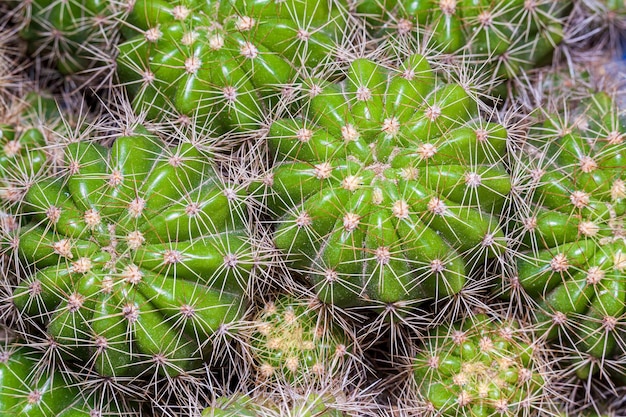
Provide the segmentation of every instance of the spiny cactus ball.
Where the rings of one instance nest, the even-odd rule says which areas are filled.
[[[138,0],[129,18],[130,27],[135,28],[137,32],[127,34],[128,41],[119,46],[118,70],[121,81],[126,85],[137,109],[145,110],[150,118],[193,118],[198,124],[221,133],[232,130],[241,131],[258,129],[265,118],[264,113],[270,104],[280,99],[281,87],[294,83],[298,68],[311,68],[325,63],[337,44],[337,39],[345,29],[347,12],[343,10],[342,1],[309,0],[217,1],[174,1]]]
[[[309,302],[284,295],[279,297],[273,302],[269,302],[254,320],[255,326],[250,342],[253,357],[257,367],[257,372],[262,379],[275,379],[286,382],[292,386],[309,386],[311,382],[331,380],[340,376],[342,369],[350,354],[348,336],[331,320],[325,319],[320,312],[320,307],[313,299]]]
[[[105,376],[130,376],[160,374],[175,375],[198,366],[216,338],[228,334],[230,324],[242,316],[246,307],[245,293],[254,267],[253,251],[246,225],[247,219],[245,199],[240,189],[220,179],[200,143],[184,140],[173,147],[139,127],[133,135],[117,137],[110,150],[94,142],[82,141],[69,144],[65,152],[65,170],[61,175],[35,183],[26,194],[23,221],[12,242],[17,251],[20,282],[14,291],[13,301],[20,312],[45,327],[49,336],[69,359],[81,361],[84,368]]]
[[[445,324],[435,328],[427,338],[413,362],[413,377],[418,389],[419,397],[426,402],[427,415],[451,417],[526,416],[548,399],[543,364],[535,359],[534,348],[529,338],[518,330],[515,323],[500,323],[482,313],[468,318],[461,324]]]
[[[510,190],[510,179],[502,161],[506,146],[507,131],[503,126],[483,120],[478,113],[476,100],[460,85],[440,83],[424,56],[412,55],[398,69],[390,70],[372,60],[358,59],[352,62],[343,85],[325,84],[312,79],[307,90],[311,99],[299,116],[277,120],[271,125],[268,135],[269,150],[275,162],[257,191],[266,198],[268,209],[276,219],[275,244],[287,257],[294,269],[305,272],[322,301],[340,306],[383,305],[443,298],[460,292],[474,265],[503,252],[505,244],[497,217]]]
[[[624,354],[626,350],[622,335],[626,310],[626,243],[625,239],[626,187],[625,161],[626,155],[626,125],[611,97],[605,93],[596,93],[581,102],[567,102],[562,113],[545,111],[545,122],[531,130],[528,142],[520,151],[516,169],[526,191],[522,197],[524,201],[516,210],[518,225],[513,234],[523,237],[517,258],[517,275],[514,279],[540,307],[535,313],[548,338],[566,346],[575,360],[574,370],[583,379],[601,370],[606,378],[606,369],[602,370],[605,359]]]

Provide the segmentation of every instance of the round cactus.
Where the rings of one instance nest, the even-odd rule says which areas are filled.
[[[218,178],[200,145],[189,141],[170,147],[147,132],[137,128],[135,136],[118,137],[110,150],[92,142],[81,141],[69,144],[65,151],[66,169],[62,175],[39,181],[30,188],[25,197],[25,220],[12,242],[18,253],[22,277],[13,295],[13,301],[21,313],[46,326],[48,333],[67,357],[83,361],[85,367],[105,376],[140,375],[152,366],[162,374],[173,375],[196,367],[216,336],[228,332],[230,323],[239,319],[244,312],[246,303],[244,296],[254,263],[250,238],[246,231],[247,216],[242,192]]]
[[[23,417],[41,417],[45,416],[68,417],[99,417],[119,415],[114,404],[96,404],[93,397],[89,399],[85,398],[78,387],[64,375],[54,370],[49,370],[45,364],[42,365],[43,358],[41,353],[28,348],[8,345],[0,350],[0,413],[7,415],[15,415]],[[137,415],[127,409],[123,415]]]
[[[15,211],[22,201],[24,194],[28,188],[38,177],[42,177],[54,161],[55,147],[69,128],[73,128],[74,121],[66,111],[60,108],[63,104],[71,107],[71,103],[60,102],[45,94],[41,93],[29,92],[24,97],[14,100],[0,116],[0,200],[2,205],[6,210]]]
[[[312,393],[305,397],[294,400],[293,404],[287,407],[285,403],[279,405],[267,399],[253,399],[245,395],[234,395],[230,397],[221,397],[216,400],[216,405],[205,409],[202,414],[202,417],[233,417],[237,416],[248,417],[277,417],[285,415],[303,417],[342,417],[346,415],[343,412],[328,405],[335,402],[331,396]]]
[[[64,75],[86,71],[113,61],[113,49],[119,37],[117,27],[129,5],[122,2],[99,0],[36,0],[25,2],[9,0],[14,8],[13,13],[21,25],[21,37],[26,41],[30,55],[48,62]]]
[[[571,5],[571,0],[537,0],[533,1],[515,0],[434,0],[419,1],[398,0],[360,0],[356,11],[368,17],[375,29],[392,32],[389,37],[393,40],[414,38],[414,30],[418,30],[437,51],[462,56],[463,60],[477,65],[481,72],[490,71],[497,77],[512,78],[551,59],[553,50],[563,39],[563,26],[561,20],[567,13]]]
[[[418,387],[419,398],[427,403],[428,415],[453,417],[522,416],[531,415],[532,408],[539,408],[542,402],[548,400],[545,377],[545,370],[535,356],[533,347],[528,337],[518,330],[515,323],[501,323],[483,314],[478,314],[460,324],[439,326],[432,331],[413,363],[413,378]]]
[[[575,365],[577,374],[584,379],[603,366],[604,359],[626,352],[622,334],[626,309],[626,251],[624,215],[626,211],[625,141],[626,127],[609,95],[598,92],[577,105],[571,103],[562,115],[546,112],[544,125],[534,128],[520,154],[517,176],[524,182],[523,203],[517,210],[519,225],[512,233],[523,238],[517,256],[518,276],[514,279],[541,308],[535,311],[537,320],[548,337],[562,343],[585,363]]]
[[[263,112],[273,97],[281,96],[281,87],[293,82],[300,66],[310,68],[323,63],[331,53],[346,21],[338,3],[319,0],[255,1],[183,1],[137,0],[128,22],[139,31],[128,35],[129,40],[121,45],[118,66],[119,76],[133,98],[135,107],[147,111],[150,118],[187,116],[196,118],[197,122],[218,132],[257,129],[264,119]]]
[[[336,377],[348,354],[348,338],[332,321],[326,322],[319,314],[314,301],[308,302],[295,299],[289,296],[280,296],[277,300],[266,304],[264,309],[258,314],[254,321],[255,325],[250,342],[253,357],[260,377],[264,379],[279,378],[292,385],[311,385],[306,383],[316,379],[324,380],[328,378]]]
[[[416,54],[407,59],[397,71],[389,71],[373,61],[358,58],[351,65],[343,88],[334,84],[324,86],[314,82],[310,86],[310,103],[300,117],[278,120],[271,125],[268,136],[269,149],[277,161],[260,186],[267,199],[267,205],[277,220],[274,244],[288,256],[293,268],[305,271],[323,301],[342,306],[392,303],[445,297],[461,291],[474,263],[502,252],[505,247],[497,216],[510,189],[510,179],[501,161],[506,147],[507,131],[501,125],[484,121],[479,116],[476,102],[459,84],[440,85],[425,58]]]

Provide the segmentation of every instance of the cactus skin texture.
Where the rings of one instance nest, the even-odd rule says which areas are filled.
[[[305,301],[283,295],[273,302],[268,303],[255,319],[256,325],[250,341],[253,356],[257,365],[257,372],[265,379],[275,378],[284,380],[291,386],[301,385],[308,386],[311,379],[322,379],[335,376],[347,354],[347,337],[332,321],[326,322],[319,317],[316,308]]]
[[[626,311],[626,244],[624,240],[624,214],[626,210],[626,177],[624,173],[626,153],[624,138],[626,128],[612,99],[606,93],[597,93],[569,109],[569,119],[553,114],[548,115],[543,126],[531,132],[529,146],[523,150],[524,155],[531,154],[532,158],[522,157],[520,165],[528,182],[528,194],[524,199],[531,202],[530,210],[519,210],[523,241],[517,261],[519,283],[540,307],[536,312],[537,321],[549,339],[566,341],[573,353],[568,356],[579,355],[582,362],[575,365],[578,376],[586,380],[590,373],[597,372],[604,359],[623,354],[626,350],[621,332]]]
[[[274,244],[288,256],[293,268],[306,271],[321,300],[344,307],[349,306],[422,300],[449,296],[461,291],[474,261],[499,254],[504,248],[497,215],[510,189],[510,179],[500,160],[506,148],[507,131],[500,125],[483,121],[478,115],[477,104],[459,84],[436,85],[435,76],[424,57],[414,55],[407,59],[396,72],[390,72],[371,60],[357,59],[350,66],[343,94],[337,85],[311,85],[315,94],[302,117],[278,120],[272,124],[268,136],[269,147],[277,162],[263,180],[269,210],[278,218]]]
[[[532,69],[550,60],[555,46],[559,44],[563,37],[562,17],[567,14],[572,2],[568,0],[539,0],[535,1],[513,0],[422,0],[415,1],[402,0],[361,0],[357,7],[357,12],[370,17],[373,27],[391,29],[393,37],[410,35],[414,27],[427,33],[433,47],[437,50],[445,53],[458,54],[480,66],[480,71],[491,70],[499,77],[512,78],[524,71]]]
[[[70,75],[106,64],[107,59],[112,59],[109,55],[118,39],[116,27],[126,8],[122,2],[107,0],[36,0],[25,2],[9,0],[14,6],[17,14],[23,25],[20,35],[27,43],[30,54],[49,62],[62,74]]]
[[[280,95],[280,87],[292,83],[296,76],[296,68],[311,68],[326,61],[346,23],[337,3],[323,0],[254,1],[244,0],[212,1],[182,1],[138,0],[128,20],[142,32],[128,35],[129,40],[119,46],[118,70],[120,78],[127,86],[136,107],[147,111],[150,118],[185,116],[197,116],[197,122],[218,132],[257,129],[263,120],[263,114],[272,96]]]
[[[65,376],[55,371],[46,371],[40,367],[41,354],[26,347],[17,347],[13,348],[9,347],[0,350],[0,414],[4,416],[14,415],[22,417],[101,417],[120,414],[111,414],[95,406],[92,401],[83,398],[78,387],[70,385]],[[134,415],[127,412],[123,415]]]
[[[14,291],[13,302],[22,313],[46,325],[48,334],[58,343],[62,351],[104,376],[139,375],[152,365],[161,374],[173,375],[194,368],[211,347],[211,338],[218,330],[241,317],[246,303],[244,294],[253,265],[250,242],[244,226],[245,207],[242,193],[221,182],[207,162],[208,156],[195,144],[185,140],[175,147],[166,146],[161,140],[138,127],[136,135],[117,138],[110,150],[92,142],[76,142],[66,146],[66,174],[38,182],[30,188],[24,200],[30,223],[23,222],[16,241],[24,277]]]
[[[452,417],[527,416],[536,402],[541,401],[544,387],[544,378],[534,358],[533,349],[528,339],[521,334],[514,323],[500,323],[483,314],[478,314],[460,324],[442,325],[434,329],[428,337],[423,348],[417,355],[413,363],[414,377],[420,396],[428,403],[429,415]]]
[[[2,116],[3,121],[0,126],[0,198],[2,207],[8,211],[15,211],[22,199],[28,185],[48,168],[54,141],[49,139],[56,134],[61,135],[64,131],[65,127],[62,121],[70,122],[66,115],[59,112],[59,103],[53,98],[40,93],[29,92],[21,99],[13,102],[7,106],[8,113]]]
[[[301,399],[297,399],[287,410],[281,410],[280,406],[267,399],[252,399],[245,395],[234,395],[230,397],[221,397],[216,400],[216,406],[207,408],[202,412],[202,417],[276,417],[290,415],[288,416],[309,417],[345,417],[344,413],[327,405],[328,400],[334,403],[334,399],[330,396],[325,396],[314,393],[310,393],[309,395]]]

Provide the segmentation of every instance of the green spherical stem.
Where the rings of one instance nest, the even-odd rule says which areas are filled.
[[[295,82],[298,67],[313,68],[328,60],[346,23],[345,12],[342,4],[317,0],[283,2],[238,0],[220,2],[139,0],[128,18],[135,31],[128,30],[127,41],[119,46],[118,71],[121,81],[127,85],[135,107],[147,112],[150,118],[173,116],[195,117],[200,126],[212,129],[218,132],[255,130],[259,128],[264,114],[283,87]]]
[[[623,136],[626,130],[619,120],[618,110],[610,97],[602,92],[591,96],[577,104],[567,102],[566,109],[579,123],[565,131],[564,117],[557,115],[548,115],[542,126],[535,130],[531,138],[533,159],[524,157],[520,165],[528,184],[530,208],[521,216],[522,250],[517,262],[519,282],[540,307],[535,314],[540,329],[546,332],[549,339],[566,343],[568,348],[578,352],[585,363],[576,365],[578,375],[585,380],[589,376],[594,358],[598,360],[623,354],[624,347],[618,330],[626,307],[626,288],[624,281],[626,266],[626,248],[622,236],[626,177],[623,162],[626,152]]]
[[[363,59],[355,60],[348,71],[344,92],[333,84],[316,88],[314,80],[310,87],[315,93],[305,113],[298,118],[278,120],[269,127],[268,142],[277,162],[258,190],[267,198],[268,208],[278,221],[274,239],[277,247],[286,253],[293,268],[306,271],[321,300],[341,306],[400,302],[446,297],[460,292],[471,269],[466,259],[490,258],[504,251],[503,236],[497,217],[511,188],[510,178],[501,160],[506,151],[507,132],[501,125],[480,121],[476,103],[458,84],[436,85],[434,74],[423,57],[416,55],[408,58],[395,73],[374,62]]]
[[[462,324],[440,326],[431,332],[413,363],[414,375],[419,395],[437,415],[449,417],[485,417],[493,415],[514,416],[524,416],[534,404],[540,404],[542,400],[544,379],[539,366],[535,361],[530,343],[513,325],[497,322],[483,315],[477,315],[470,318]]]
[[[330,395],[313,392],[305,397],[294,399],[287,409],[287,399],[281,398],[283,402],[280,406],[269,399],[261,398],[257,398],[253,399],[246,395],[236,394],[229,397],[221,397],[216,400],[215,406],[206,408],[202,413],[202,417],[234,417],[238,416],[247,417],[277,417],[285,415],[304,417],[344,417],[345,413],[332,407],[332,404],[337,401]]]
[[[19,232],[18,257],[34,274],[22,278],[13,295],[13,302],[21,312],[45,325],[50,336],[66,348],[69,357],[80,358],[104,376],[138,375],[152,365],[162,374],[174,375],[195,368],[211,348],[211,339],[241,317],[246,307],[245,292],[253,266],[252,248],[245,227],[244,195],[229,184],[222,182],[207,162],[208,156],[187,141],[170,148],[153,135],[118,137],[110,150],[92,142],[77,142],[66,146],[66,173],[58,178],[39,181],[27,192],[25,215],[31,220]]]
[[[321,320],[313,303],[287,296],[281,296],[273,302],[266,304],[264,309],[254,319],[255,326],[250,341],[252,353],[259,376],[265,379],[283,380],[292,386],[303,385],[317,379],[325,380],[341,372],[341,366],[348,353],[348,338],[334,323]]]
[[[79,389],[69,381],[67,376],[53,370],[48,370],[40,353],[25,347],[10,347],[0,350],[0,414],[5,415],[16,415],[26,417],[44,417],[48,416],[69,417],[88,417],[109,415],[90,401],[83,398]]]
[[[117,24],[124,12],[122,4],[103,0],[72,0],[61,2],[54,0],[35,0],[24,6],[22,11],[23,27],[19,35],[27,42],[29,53],[48,62],[62,74],[69,75],[82,72],[106,64],[106,55],[111,53],[116,40]],[[9,3],[19,3],[12,0]]]
[[[469,62],[477,66],[481,72],[488,71],[493,75],[507,79],[517,77],[522,71],[531,69],[550,61],[554,48],[561,42],[563,35],[563,19],[569,12],[572,1],[562,0],[547,2],[526,2],[522,0],[421,0],[417,1],[401,0],[376,1],[372,0],[360,0],[357,5],[357,12],[367,18],[373,32],[379,35],[383,34],[392,39],[410,36],[415,29],[425,33],[430,45],[443,53],[459,55],[465,62]]]

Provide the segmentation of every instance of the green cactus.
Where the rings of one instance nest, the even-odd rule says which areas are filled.
[[[147,111],[150,118],[169,117],[195,117],[198,123],[218,132],[257,129],[264,119],[263,113],[271,100],[282,94],[280,88],[293,82],[299,67],[309,68],[325,63],[346,23],[345,13],[341,13],[340,2],[329,2],[320,0],[254,1],[244,0],[212,1],[184,0],[171,1],[155,0],[137,0],[128,22],[140,31],[128,35],[128,41],[119,46],[118,70],[119,76],[133,98],[135,108]]]
[[[89,399],[85,398],[78,387],[64,375],[57,371],[48,369],[48,365],[42,364],[43,358],[40,352],[28,348],[8,345],[0,350],[0,414],[7,416],[12,415],[23,417],[100,417],[120,415],[114,404],[96,404],[93,397]],[[126,409],[124,415],[130,416],[138,414]]]
[[[367,16],[375,29],[392,32],[389,36],[392,41],[413,38],[416,29],[428,40],[433,48],[444,53],[460,55],[465,62],[473,63],[483,75],[487,71],[498,77],[507,79],[517,77],[523,72],[550,61],[554,49],[563,39],[563,29],[562,18],[567,15],[571,6],[571,0],[424,0],[413,1],[407,0],[360,0],[357,6],[357,12]]]
[[[300,385],[309,386],[309,382],[337,377],[341,370],[341,366],[350,354],[348,338],[334,322],[324,320],[315,307],[315,301],[298,300],[284,295],[267,304],[254,320],[254,330],[251,335],[250,346],[259,377],[263,379],[276,379],[283,380],[292,386]]]
[[[545,372],[536,356],[530,339],[520,331],[515,323],[501,323],[483,314],[479,314],[470,317],[461,324],[445,324],[433,329],[413,362],[413,377],[418,388],[419,398],[427,402],[428,415],[451,417],[525,416],[547,399]]]
[[[246,227],[247,217],[243,192],[218,178],[199,144],[183,140],[172,148],[139,127],[134,135],[116,138],[110,150],[93,142],[84,141],[68,144],[65,154],[66,169],[63,175],[39,181],[31,187],[25,197],[25,220],[12,242],[18,253],[22,277],[13,295],[13,301],[21,313],[46,326],[48,333],[67,357],[83,361],[85,367],[105,376],[139,375],[151,368],[162,374],[173,375],[195,368],[219,335],[228,333],[230,324],[241,317],[246,307],[245,291],[253,268],[252,246]]]
[[[367,59],[356,59],[351,66],[342,92],[340,85],[310,85],[310,92],[313,97],[300,118],[280,119],[271,125],[268,136],[269,149],[276,161],[257,192],[266,194],[268,208],[276,219],[275,245],[287,255],[292,267],[306,272],[322,301],[342,306],[383,304],[445,297],[460,292],[474,264],[502,252],[505,247],[497,216],[510,189],[510,179],[501,161],[505,152],[507,132],[501,125],[483,121],[478,114],[477,103],[459,84],[440,85],[425,58],[415,55],[407,59],[395,72]]]
[[[523,237],[517,256],[517,276],[515,280],[540,307],[536,312],[536,320],[549,339],[566,344],[584,363],[574,365],[578,375],[584,379],[602,367],[605,359],[626,353],[622,330],[626,310],[626,243],[624,239],[626,203],[625,144],[626,125],[610,96],[605,93],[596,93],[579,103],[569,102],[561,115],[545,111],[545,123],[530,132],[528,143],[520,150],[516,176],[521,179],[523,205],[516,208],[518,225],[511,234]]]
[[[98,0],[34,0],[25,2],[13,0],[8,0],[13,8],[12,12],[22,25],[20,36],[27,42],[29,54],[37,58],[41,58],[48,62],[64,75],[84,72],[113,62],[113,49],[119,37],[117,28],[129,6],[122,1]]]
[[[30,185],[39,177],[43,176],[52,164],[55,145],[59,142],[58,137],[61,137],[68,128],[72,127],[73,121],[67,112],[59,110],[61,106],[69,103],[60,102],[45,94],[41,93],[30,92],[20,99],[14,99],[0,115],[0,203],[5,210],[15,211],[22,201],[24,194]]]
[[[267,399],[253,399],[245,395],[237,394],[230,397],[221,397],[216,400],[216,405],[205,409],[202,413],[202,417],[276,417],[288,415],[288,416],[309,417],[343,417],[346,415],[341,411],[332,407],[334,400],[331,396],[325,396],[313,393],[305,397],[295,400],[291,406],[285,407],[284,403],[279,405]],[[283,411],[282,408],[288,408]]]

